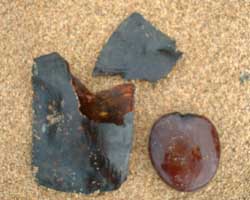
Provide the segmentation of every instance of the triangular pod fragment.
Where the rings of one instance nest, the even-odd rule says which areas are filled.
[[[114,75],[121,74],[126,80],[139,79],[154,82],[162,78],[169,73],[182,54],[181,52],[176,50],[176,42],[158,30],[149,22],[144,19],[143,16],[138,13],[134,13],[127,18],[127,19],[123,21],[107,42],[101,52],[96,63],[93,73],[93,76],[102,75]]]

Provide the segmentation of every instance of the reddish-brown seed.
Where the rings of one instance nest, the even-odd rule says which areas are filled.
[[[173,113],[162,116],[155,124],[152,129],[149,144],[149,150],[152,162],[156,170],[160,176],[167,184],[176,189],[182,191],[193,191],[198,189],[207,184],[214,176],[218,167],[220,155],[220,145],[217,132],[213,124],[205,117],[192,114],[183,115],[179,113]]]

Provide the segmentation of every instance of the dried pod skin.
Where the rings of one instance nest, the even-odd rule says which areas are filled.
[[[176,50],[176,46],[175,41],[171,39],[158,30],[147,21],[138,13],[134,13],[123,21],[105,45],[97,61],[93,74],[94,76],[101,75],[122,75],[126,80],[137,79],[155,82],[168,74],[176,63],[179,58],[181,58],[182,53]]]
[[[33,102],[33,135],[32,164],[36,171],[36,177],[39,184],[47,187],[66,192],[78,192],[88,194],[97,191],[109,191],[117,189],[126,180],[128,172],[129,155],[132,148],[134,87],[131,83],[118,86],[112,89],[94,94],[90,93],[87,88],[71,75],[67,62],[58,53],[53,53],[35,59],[32,81],[34,93]],[[108,111],[108,115],[102,114]]]
[[[194,191],[204,186],[212,179],[215,174],[219,164],[220,152],[220,145],[217,132],[213,124],[205,117],[191,114],[184,115],[177,113],[173,113],[161,117],[154,125],[151,132],[149,147],[150,156],[154,167],[160,176],[167,184],[176,189],[182,191]]]

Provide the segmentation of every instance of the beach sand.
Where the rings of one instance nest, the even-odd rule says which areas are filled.
[[[119,1],[103,0],[46,0],[42,1],[28,0],[21,1],[15,0],[1,0],[0,5],[0,200],[77,200],[194,200],[237,200],[250,199],[250,81],[240,82],[240,74],[245,73],[250,73],[250,1],[246,0],[161,0],[123,0]],[[171,37],[176,39],[178,48],[184,53],[183,57],[168,76],[154,84],[143,81],[131,81],[136,85],[135,126],[133,149],[131,157],[129,178],[119,190],[113,192],[88,196],[81,194],[69,194],[48,189],[37,185],[31,170],[32,120],[32,112],[31,105],[32,101],[31,68],[35,57],[55,51],[61,54],[70,64],[72,73],[79,78],[92,92],[110,88],[125,81],[118,76],[97,77],[93,78],[91,74],[98,56],[104,44],[123,19],[135,11],[139,12],[159,29]],[[221,156],[220,165],[216,175],[208,185],[196,192],[190,193],[184,193],[176,191],[169,187],[159,178],[151,164],[147,149],[150,130],[155,120],[163,114],[176,111],[186,113],[195,113],[207,116],[216,126],[220,137],[221,145]]]

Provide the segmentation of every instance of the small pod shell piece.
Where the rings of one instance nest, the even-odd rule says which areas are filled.
[[[94,76],[103,75],[121,75],[124,79],[129,80],[139,79],[140,80],[146,80],[151,82],[155,82],[166,76],[170,72],[177,62],[182,56],[182,52],[177,50],[175,41],[157,29],[139,13],[133,13],[128,18],[123,21],[111,36],[107,43],[104,46],[97,60],[93,73]]]

